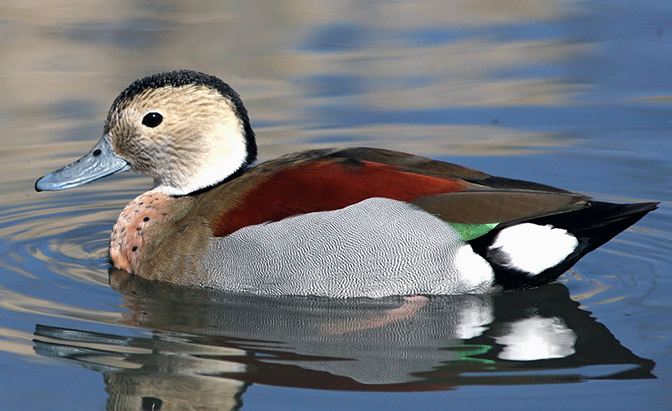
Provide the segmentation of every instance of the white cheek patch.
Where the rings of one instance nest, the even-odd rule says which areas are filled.
[[[578,240],[566,230],[548,225],[538,225],[530,223],[525,223],[506,228],[500,232],[489,249],[496,257],[500,265],[526,272],[532,277],[560,263],[575,250],[578,244]]]
[[[181,148],[182,152],[175,153],[183,158],[183,165],[174,169],[169,179],[160,182],[156,189],[168,195],[184,195],[218,183],[234,173],[245,163],[247,156],[247,145],[243,127],[239,120],[235,119],[228,121],[224,119],[221,124],[217,124],[204,134],[203,139],[199,144],[208,148],[190,151],[186,146]],[[202,154],[193,154],[200,151]]]

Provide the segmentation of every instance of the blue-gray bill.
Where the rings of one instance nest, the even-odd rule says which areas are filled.
[[[64,167],[46,175],[37,180],[35,187],[36,191],[54,191],[67,189],[83,185],[94,181],[109,175],[129,170],[130,166],[127,161],[114,154],[108,138],[105,134],[101,139],[92,149],[91,151],[78,160]]]

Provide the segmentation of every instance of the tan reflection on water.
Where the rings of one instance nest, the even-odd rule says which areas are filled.
[[[30,357],[39,358],[39,356],[34,352],[33,343],[34,333],[28,333],[17,330],[4,327],[0,327],[0,350],[7,353],[17,354]]]
[[[65,304],[21,294],[17,292],[0,288],[0,307],[11,311],[25,313],[38,314],[56,317],[85,320],[97,322],[110,323],[118,323],[122,318],[121,313],[117,312],[88,309],[83,307]]]
[[[71,319],[76,318],[80,320],[116,324],[123,318],[121,313],[117,312],[94,310],[72,305],[68,305],[23,294],[0,287],[0,308],[21,313],[35,314]],[[0,327],[0,351],[25,356],[38,357],[34,351],[33,346],[34,334],[4,327]]]
[[[216,74],[229,82],[242,94],[256,123],[266,124],[282,121],[290,130],[259,129],[263,156],[270,157],[285,152],[285,144],[307,144],[311,122],[305,110],[324,103],[320,98],[306,97],[305,86],[297,85],[295,79],[328,74],[360,77],[364,87],[346,98],[348,104],[395,111],[460,106],[556,105],[563,104],[582,90],[580,85],[560,82],[553,78],[525,78],[493,79],[488,77],[499,70],[526,64],[558,61],[582,52],[588,46],[560,40],[532,41],[479,38],[456,39],[443,44],[412,44],[399,31],[454,30],[498,24],[507,25],[536,19],[549,20],[566,18],[568,7],[565,1],[429,1],[394,4],[353,1],[334,2],[284,1],[269,4],[264,1],[203,2],[171,1],[159,5],[125,1],[39,1],[29,3],[13,0],[0,4],[0,88],[0,118],[5,126],[0,132],[4,147],[23,147],[77,139],[95,140],[100,135],[71,134],[77,126],[100,131],[107,108],[119,91],[135,78],[156,71],[179,68],[191,68]],[[455,146],[450,145],[452,129],[444,128],[444,147],[420,147],[419,152],[434,155],[494,152],[480,142],[469,148],[461,141]],[[353,24],[354,44],[343,47],[329,44],[329,37],[321,37],[325,30]],[[507,147],[527,147],[529,138],[518,130],[493,125],[489,132],[507,135]],[[410,86],[402,81],[395,87],[394,82],[410,75],[446,79],[429,85]],[[392,149],[407,145],[397,138],[389,142],[381,135],[377,141]],[[365,130],[351,130],[366,140],[372,134]],[[383,78],[387,87],[368,84]],[[409,132],[408,138],[416,139],[416,133]],[[318,131],[328,131],[318,124]],[[294,138],[285,137],[292,130]]]

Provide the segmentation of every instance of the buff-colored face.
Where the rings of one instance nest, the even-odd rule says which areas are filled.
[[[245,162],[246,150],[243,123],[236,115],[231,101],[217,91],[201,85],[149,89],[116,107],[110,113],[105,127],[113,152],[128,162],[132,170],[154,178],[161,190],[168,194],[185,194],[214,184],[236,171]]]
[[[117,172],[131,170],[154,178],[158,189],[169,195],[182,195],[217,184],[245,165],[248,160],[245,123],[237,114],[231,99],[214,88],[198,84],[188,84],[179,86],[150,87],[125,99],[121,96],[113,106],[106,121],[103,138],[88,154],[75,162],[41,178],[35,185],[38,190],[59,190],[78,186]]]

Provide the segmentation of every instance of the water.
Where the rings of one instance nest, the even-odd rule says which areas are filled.
[[[0,410],[179,409],[465,409],[669,409],[672,374],[672,277],[670,273],[672,128],[672,5],[664,1],[543,1],[304,2],[289,0],[272,4],[261,1],[215,2],[5,2],[0,8],[0,324]],[[417,153],[474,167],[494,174],[536,181],[584,192],[607,201],[662,201],[661,208],[581,262],[558,283],[531,291],[496,295],[434,298],[424,305],[399,299],[338,301],[303,298],[261,298],[166,287],[136,281],[117,271],[108,274],[106,249],[110,228],[126,202],[152,185],[144,178],[125,174],[65,193],[34,193],[34,179],[86,153],[100,136],[104,117],[114,97],[132,80],[155,71],[188,67],[220,76],[239,91],[249,109],[263,160],[296,150],[334,146],[374,146]]]

